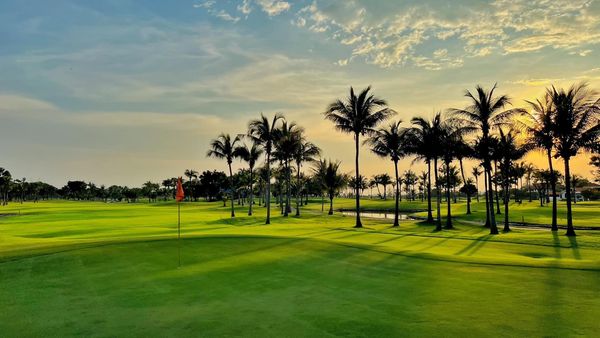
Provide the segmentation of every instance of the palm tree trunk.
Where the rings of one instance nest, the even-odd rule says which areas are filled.
[[[553,169],[553,166],[551,154],[551,149],[547,151],[547,155],[549,163],[550,176],[552,193],[553,197],[552,204],[552,220],[551,231],[558,231],[557,220],[557,209],[556,186],[556,180],[555,173]]]
[[[393,227],[398,227],[399,225],[399,197],[400,191],[399,187],[400,185],[398,181],[398,162],[396,159],[394,162],[396,184],[395,187],[396,194],[395,195],[395,207],[394,222]]]
[[[441,209],[440,211],[441,205],[441,196],[440,191],[438,174],[437,165],[437,158],[438,157],[434,158],[434,171],[435,175],[436,197],[437,216],[436,223],[436,231],[440,231],[442,230],[441,221]]]
[[[446,187],[447,209],[447,216],[445,228],[447,229],[451,229],[453,228],[452,224],[451,215],[451,207],[450,186],[450,162],[446,161]]]
[[[478,180],[478,176],[475,176],[476,186],[476,199],[478,204],[480,202],[479,197],[479,191]]]
[[[355,135],[355,164],[356,182],[360,181],[359,180],[359,135],[357,132]],[[356,192],[356,223],[354,227],[357,228],[362,228],[362,225],[360,217],[360,204],[359,187],[357,183]],[[333,202],[331,202],[331,205],[333,205]]]
[[[266,165],[267,176],[266,183],[266,195],[265,204],[267,209],[267,213],[266,220],[265,224],[270,224],[271,207],[270,198],[271,193],[270,170],[270,152],[267,152]]]
[[[503,232],[508,232],[510,231],[509,222],[509,193],[509,185],[508,178],[505,178],[504,199],[504,213],[505,211],[504,220],[504,225]]]
[[[571,182],[569,157],[564,158],[565,174],[566,201],[567,207],[567,231],[566,236],[576,236],[575,230],[574,230],[572,218],[571,199]]]
[[[333,215],[333,196],[330,195],[330,207],[328,213],[328,215]]]
[[[496,203],[496,212],[499,216],[501,213],[499,199],[498,187],[497,180],[495,180],[493,187],[495,193]],[[494,161],[494,175],[497,176],[498,172],[497,161]]]
[[[325,195],[323,192],[321,195],[321,203],[322,209],[321,207],[321,212],[324,212],[324,205]]]
[[[228,163],[230,178],[230,187],[231,195],[230,193],[231,205],[231,216],[232,218],[235,217],[234,206],[234,195],[233,178],[231,164],[230,162]]]
[[[492,173],[491,164],[488,160],[488,163],[487,168],[489,168],[488,173],[488,202],[489,200],[488,210],[490,222],[490,234],[498,234],[497,224],[496,223],[494,209],[494,195],[492,178],[491,171]]]
[[[289,161],[287,161],[286,166],[286,199],[285,208],[286,208],[285,212],[285,216],[287,217],[291,211],[291,169]]]
[[[253,169],[254,168],[250,167],[250,184],[249,203],[249,210],[248,215],[251,216],[252,216],[253,203]]]
[[[295,215],[298,216],[300,216],[300,200],[301,196],[300,181],[300,164],[301,163],[297,162],[297,187],[296,206],[296,211]]]
[[[470,208],[471,201],[471,197],[470,193],[467,193],[467,213],[466,213],[467,215],[471,214],[471,206]]]
[[[429,222],[433,223],[432,209],[431,202],[431,160],[429,159],[427,160],[428,170],[428,174],[427,191],[428,209],[427,222]]]

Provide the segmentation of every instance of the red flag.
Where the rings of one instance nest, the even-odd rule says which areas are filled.
[[[177,181],[176,202],[181,202],[184,198],[184,191],[182,185],[182,179],[180,176]]]

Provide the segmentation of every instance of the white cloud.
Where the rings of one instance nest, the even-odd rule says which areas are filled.
[[[284,1],[272,0],[256,0],[257,4],[261,7],[262,10],[270,16],[275,16],[281,14],[281,13],[289,10],[291,6],[289,2]]]
[[[385,6],[386,11],[381,11],[376,4],[370,3],[363,7],[356,1],[349,1],[324,5],[315,1],[298,11],[296,15],[304,18],[309,29],[314,32],[327,34],[341,44],[354,46],[351,55],[360,55],[368,62],[384,67],[409,64],[430,69],[442,67],[458,67],[463,64],[466,58],[482,57],[495,53],[507,54],[512,53],[533,52],[548,48],[561,49],[574,55],[587,56],[594,51],[588,46],[600,43],[600,13],[598,6],[593,6],[590,0],[555,1],[539,0],[496,0],[489,4],[482,4],[476,7],[458,3],[443,8],[428,1],[409,4],[397,4],[397,8],[390,10],[391,6]],[[446,62],[434,62],[422,51],[427,49],[422,47],[435,41],[439,50],[447,49]],[[463,46],[462,52],[445,47],[457,43]]]
[[[242,4],[238,5],[237,8],[241,13],[247,16],[247,15],[251,13],[252,9],[252,8],[250,5],[250,0],[243,0]]]

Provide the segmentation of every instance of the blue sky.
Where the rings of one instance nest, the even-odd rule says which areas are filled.
[[[296,1],[249,0],[235,1],[85,1],[63,0],[47,1],[5,0],[0,5],[0,164],[18,175],[62,185],[67,178],[91,180],[101,184],[139,184],[180,174],[186,168],[206,169],[223,168],[223,164],[204,157],[209,140],[220,132],[243,133],[248,120],[263,112],[270,115],[277,110],[306,127],[308,136],[324,149],[325,156],[342,160],[345,170],[352,171],[352,137],[332,131],[331,125],[319,115],[331,100],[345,96],[350,85],[357,87],[372,85],[376,94],[385,98],[405,122],[415,115],[430,115],[437,110],[465,106],[464,90],[480,84],[488,87],[498,82],[499,91],[510,95],[515,105],[524,106],[524,100],[538,97],[551,82],[562,87],[581,80],[600,90],[600,4],[598,0],[540,1]],[[365,174],[373,174],[387,169],[387,163],[364,152]],[[580,175],[590,175],[583,155],[576,166]]]

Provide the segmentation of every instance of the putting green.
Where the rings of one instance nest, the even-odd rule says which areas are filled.
[[[538,230],[518,230],[492,237],[481,227],[457,223],[457,230],[435,233],[430,226],[407,220],[396,230],[384,221],[365,220],[366,229],[352,230],[352,217],[328,216],[317,213],[318,205],[310,205],[301,218],[276,216],[270,226],[263,225],[264,208],[256,208],[257,216],[243,216],[243,208],[237,208],[238,217],[232,221],[220,203],[183,204],[182,211],[184,239],[181,243],[182,268],[177,268],[176,209],[172,203],[149,204],[112,204],[62,201],[8,206],[0,212],[22,214],[0,218],[0,331],[3,336],[120,336],[124,332],[136,336],[238,336],[389,336],[396,335],[543,336],[595,335],[600,329],[597,319],[600,314],[600,237],[594,232],[582,232],[576,240]]]

